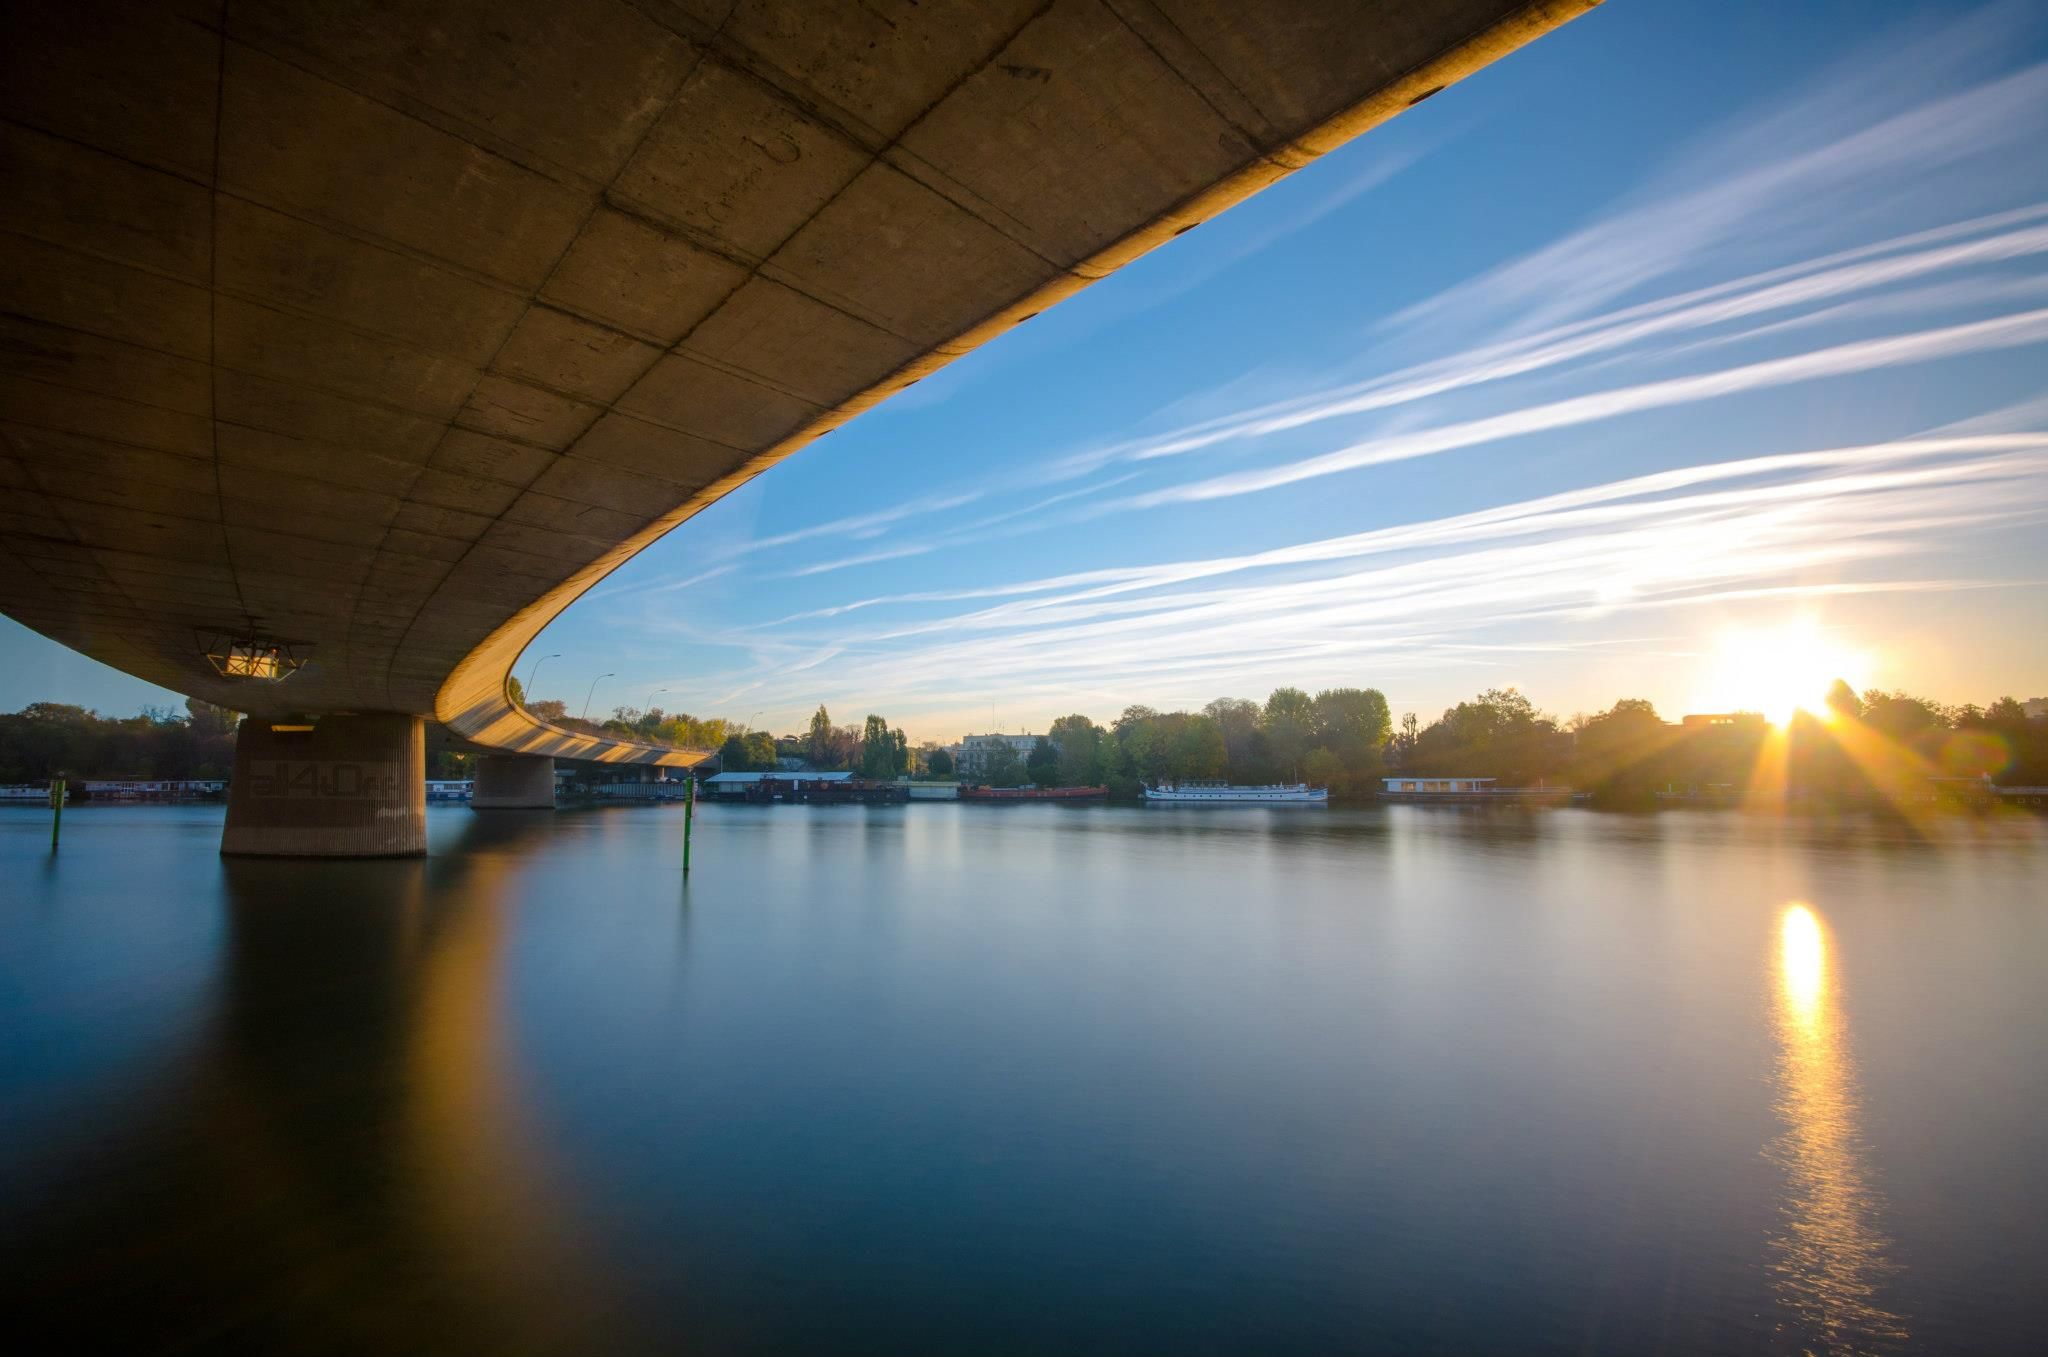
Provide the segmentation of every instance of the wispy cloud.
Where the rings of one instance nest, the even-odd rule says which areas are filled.
[[[1790,325],[1840,319],[1809,311],[1795,321],[1753,322],[1924,278],[2040,257],[2048,246],[2048,202],[1879,241],[1504,340],[1361,382],[1316,391],[1153,435],[1069,455],[1030,475],[1042,483],[1089,476],[1114,463],[1144,464],[1236,444],[1248,445],[1323,423],[1371,414],[1631,350],[1655,340],[1713,330],[1715,348],[1753,341]],[[1605,418],[1593,396],[1549,407],[1361,443],[1293,468],[1310,476],[1440,451],[1513,435],[1518,420],[1531,432],[1557,426],[1544,420]],[[1737,370],[1752,389],[1936,358],[1970,347],[2035,342],[1992,323],[1987,331],[1934,332],[1922,343],[1913,337]],[[1094,513],[1210,498],[1239,482],[1224,479],[1158,490],[1095,506]],[[1723,374],[1706,374],[1693,386],[1651,385],[1619,400],[1657,404],[1695,399]],[[1909,314],[1963,301],[1957,292],[1921,292],[1894,303],[1889,311]],[[1127,481],[1121,477],[983,520],[982,527]],[[2011,283],[1987,279],[1978,297],[2013,295]],[[926,510],[921,499],[890,513],[890,521]]]
[[[1958,564],[1957,543],[2048,517],[2048,405],[1986,378],[1990,411],[1923,435],[1861,445],[1668,466],[1675,456],[1707,457],[1700,428],[1747,397],[1821,381],[1868,392],[1878,375],[1970,356],[1977,374],[2011,370],[1988,355],[2048,344],[2048,160],[2048,64],[2014,65],[2031,13],[2017,6],[1974,13],[1909,42],[1889,34],[1772,107],[1709,132],[1583,226],[1352,334],[1357,346],[1317,374],[1290,372],[1256,354],[1174,407],[1151,409],[1145,432],[989,465],[963,455],[961,488],[927,484],[901,502],[759,537],[721,553],[713,568],[610,592],[644,594],[652,628],[676,595],[758,553],[780,553],[756,579],[827,581],[926,556],[930,564],[875,572],[913,587],[784,589],[781,618],[723,626],[714,699],[772,708],[887,698],[893,713],[1005,709],[1201,699],[1281,673],[1303,682],[1473,674],[1556,654],[1647,654],[1669,642],[1630,634],[1709,609],[1993,587],[2013,579]],[[1515,440],[1659,413],[1636,454],[1607,429],[1595,482],[1507,503],[1330,534],[1288,531],[1288,519],[1330,523],[1328,498],[1389,464],[1444,454],[1517,451]],[[1244,496],[1261,496],[1242,536],[1258,549],[1196,552],[1156,544],[1200,539]],[[1328,212],[1407,167],[1400,158],[1373,161],[1311,205]],[[1114,518],[1121,555],[1093,552]],[[1444,503],[1483,503],[1467,485]],[[1683,421],[1687,439],[1656,436]]]
[[[1779,455],[1634,477],[1490,509],[1244,555],[1161,563],[1142,569],[1025,582],[1030,598],[909,626],[794,638],[797,645],[831,649],[836,661],[826,676],[813,663],[755,676],[749,690],[767,700],[798,691],[891,692],[904,701],[950,701],[981,686],[1014,695],[1027,685],[1047,691],[1191,689],[1286,663],[1309,675],[1477,661],[1509,642],[1498,633],[1512,623],[1698,607],[1709,601],[1984,586],[1987,580],[1897,571],[1953,533],[2042,517],[2048,474],[2048,434],[1937,439]]]
[[[736,563],[730,562],[681,577],[646,584],[601,588],[591,593],[588,597],[598,599],[629,593],[661,594],[683,591],[715,578],[729,574],[737,568]]]
[[[933,548],[927,544],[911,544],[902,546],[823,561],[776,573],[770,578],[801,578],[834,572],[858,566],[928,554]]]
[[[1338,450],[1267,469],[1230,474],[1134,496],[1128,504],[1138,508],[1247,494],[1345,471],[1444,452],[1653,409],[1767,389],[1788,384],[1995,349],[2030,345],[2048,340],[2048,308],[1927,331],[1852,342],[1817,351],[1720,370],[1583,395],[1477,420],[1357,443]]]
[[[1930,180],[1972,162],[2004,166],[2037,150],[2035,125],[2048,92],[2048,65],[1991,75],[2030,20],[2024,9],[2009,6],[1984,10],[1906,43],[1891,35],[1847,59],[1811,88],[1785,103],[1710,134],[1628,203],[1542,249],[1476,276],[1392,316],[1388,328],[1412,332],[1425,325],[1453,329],[1494,325],[1505,312],[1522,328],[1539,329],[1604,305],[1692,264],[1715,249],[1801,237],[1912,196],[1923,201]],[[1929,87],[1967,82],[1969,87],[1936,95]]]

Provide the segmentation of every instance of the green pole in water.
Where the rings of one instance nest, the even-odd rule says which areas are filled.
[[[685,825],[682,866],[683,873],[687,876],[690,866],[691,837],[693,822],[697,782],[693,769],[689,778],[689,785],[686,800]]]
[[[61,777],[51,779],[50,796],[53,813],[51,847],[54,852],[59,844],[62,811],[66,795],[66,781]]]

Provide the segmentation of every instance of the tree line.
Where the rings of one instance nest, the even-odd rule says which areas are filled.
[[[1106,785],[1115,799],[1136,799],[1141,784],[1211,777],[1247,784],[1303,781],[1328,787],[1337,799],[1368,795],[1383,777],[1402,775],[1491,777],[1502,786],[1570,785],[1609,805],[1649,804],[1658,791],[1738,791],[1750,784],[1770,731],[1759,718],[1697,728],[1668,723],[1646,699],[1623,698],[1605,711],[1559,719],[1513,687],[1488,689],[1448,708],[1426,724],[1410,711],[1396,725],[1381,690],[1340,686],[1312,694],[1292,686],[1274,689],[1263,702],[1224,696],[1193,712],[1132,705],[1105,726],[1080,713],[1062,717],[1025,754],[1003,745],[990,751],[976,777],[990,785]],[[1804,713],[1785,730],[1781,775],[1793,794],[1841,801],[1868,792],[1872,774],[1858,768],[1839,736],[1867,732],[1919,774],[1988,775],[2008,785],[2048,784],[2048,719],[2030,718],[2016,698],[1953,707],[1902,692],[1853,692],[1839,683],[1828,708],[1832,727]],[[821,705],[804,734],[775,739],[728,722],[620,708],[603,726],[563,719],[559,703],[535,703],[536,712],[569,726],[720,752],[726,770],[769,770],[788,758],[820,770],[849,770],[871,777],[953,775],[952,756],[940,746],[911,749],[901,730],[872,715],[860,727],[836,725]]]
[[[1567,770],[1575,786],[1592,791],[1599,804],[1649,805],[1660,790],[1737,795],[1762,789],[1810,804],[1850,806],[1902,796],[1923,797],[1932,778],[1989,779],[2004,787],[2048,785],[2048,715],[2032,717],[2018,700],[2005,696],[1985,707],[1969,704],[1951,706],[1902,692],[1871,689],[1859,694],[1838,680],[1820,712],[1801,711],[1780,731],[1755,719],[1718,725],[1668,726],[1646,701],[1622,701],[1604,713],[1574,719],[1569,728],[1573,743]]]
[[[1275,689],[1264,702],[1222,697],[1195,711],[1168,711],[1132,705],[1106,727],[1079,713],[1058,719],[1026,757],[1004,748],[992,751],[985,779],[993,785],[1106,785],[1115,799],[1136,798],[1141,784],[1206,777],[1246,784],[1303,781],[1329,787],[1335,799],[1368,796],[1385,776],[1493,777],[1503,787],[1554,785],[1588,791],[1603,805],[1649,804],[1659,791],[1741,791],[1762,771],[1779,776],[1792,796],[1840,802],[1869,796],[1881,783],[1932,776],[1989,777],[2004,785],[2048,785],[2048,716],[2030,718],[2017,699],[1951,707],[1905,693],[1874,690],[1858,695],[1838,683],[1825,720],[1803,713],[1778,733],[1756,715],[1719,724],[1668,724],[1646,699],[1621,699],[1605,711],[1558,720],[1513,687],[1486,690],[1445,710],[1426,725],[1409,712],[1394,726],[1384,694],[1372,688]],[[1776,738],[1784,744],[1774,763],[1765,745]]]
[[[1490,689],[1448,708],[1425,726],[1410,712],[1395,726],[1384,694],[1373,688],[1275,689],[1264,702],[1222,697],[1193,712],[1130,706],[1105,727],[1081,713],[1062,717],[1022,756],[1006,745],[993,751],[981,779],[995,785],[1107,785],[1115,798],[1136,798],[1141,783],[1210,777],[1248,784],[1302,781],[1328,786],[1336,798],[1369,794],[1381,777],[1403,775],[1492,777],[1503,786],[1571,785],[1610,805],[1647,804],[1662,790],[1741,791],[1765,769],[1795,797],[1850,802],[1884,784],[1928,776],[1989,777],[2004,785],[2048,785],[2048,715],[2031,717],[2017,699],[1951,706],[1899,691],[1854,692],[1838,682],[1822,717],[1804,712],[1778,733],[1756,718],[1715,725],[1670,725],[1643,699],[1622,699],[1607,710],[1559,721],[1514,688]],[[0,782],[34,782],[54,775],[183,779],[226,778],[232,769],[237,714],[192,698],[182,713],[152,707],[133,717],[105,717],[83,707],[43,702],[0,717]],[[726,720],[619,707],[602,725],[567,718],[559,701],[542,700],[528,709],[558,724],[682,747],[718,749],[728,771],[773,770],[783,758],[880,779],[953,773],[949,752],[931,745],[913,752],[902,730],[873,714],[858,727],[837,725],[820,705],[804,734],[777,739]],[[464,776],[466,759],[436,756],[430,776]]]
[[[1376,689],[1334,688],[1311,695],[1296,687],[1274,689],[1264,703],[1238,698],[1218,698],[1198,711],[1160,711],[1145,705],[1129,706],[1106,727],[1079,713],[1060,718],[1024,760],[1024,779],[1042,784],[1107,786],[1118,799],[1137,798],[1141,784],[1216,777],[1243,784],[1306,781],[1327,785],[1339,796],[1379,774],[1393,729],[1385,696]],[[992,783],[1005,760],[1000,749],[991,761]]]
[[[912,771],[913,757],[907,737],[900,728],[893,728],[881,715],[869,714],[860,727],[835,725],[826,707],[822,704],[814,711],[805,733],[769,742],[772,752],[766,767],[775,767],[781,759],[799,760],[808,768],[820,771],[848,771],[873,780],[890,780]],[[727,760],[722,766],[731,769],[735,765]]]
[[[188,699],[183,713],[153,706],[132,717],[106,717],[81,706],[49,702],[31,703],[19,712],[0,714],[0,783],[42,782],[55,776],[184,780],[226,779],[232,771],[237,714],[196,699]]]

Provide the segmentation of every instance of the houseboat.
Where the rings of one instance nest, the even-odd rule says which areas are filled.
[[[1251,804],[1320,805],[1328,803],[1327,787],[1313,787],[1304,783],[1245,786],[1227,784],[1221,780],[1182,780],[1142,788],[1146,803],[1209,805]]]
[[[1590,798],[1588,793],[1576,793],[1569,787],[1497,787],[1495,778],[1458,776],[1403,776],[1385,778],[1378,796],[1381,801],[1432,804],[1565,804]]]
[[[958,790],[958,799],[965,801],[991,802],[1050,801],[1074,803],[1107,800],[1107,786],[1034,787],[1002,788],[974,785],[962,785]]]

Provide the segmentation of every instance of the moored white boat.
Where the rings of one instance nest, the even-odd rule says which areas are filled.
[[[1199,804],[1212,805],[1235,804],[1276,804],[1319,805],[1328,803],[1327,787],[1312,787],[1304,783],[1244,786],[1226,784],[1220,780],[1185,780],[1163,784],[1158,787],[1144,786],[1143,792],[1146,803]]]

